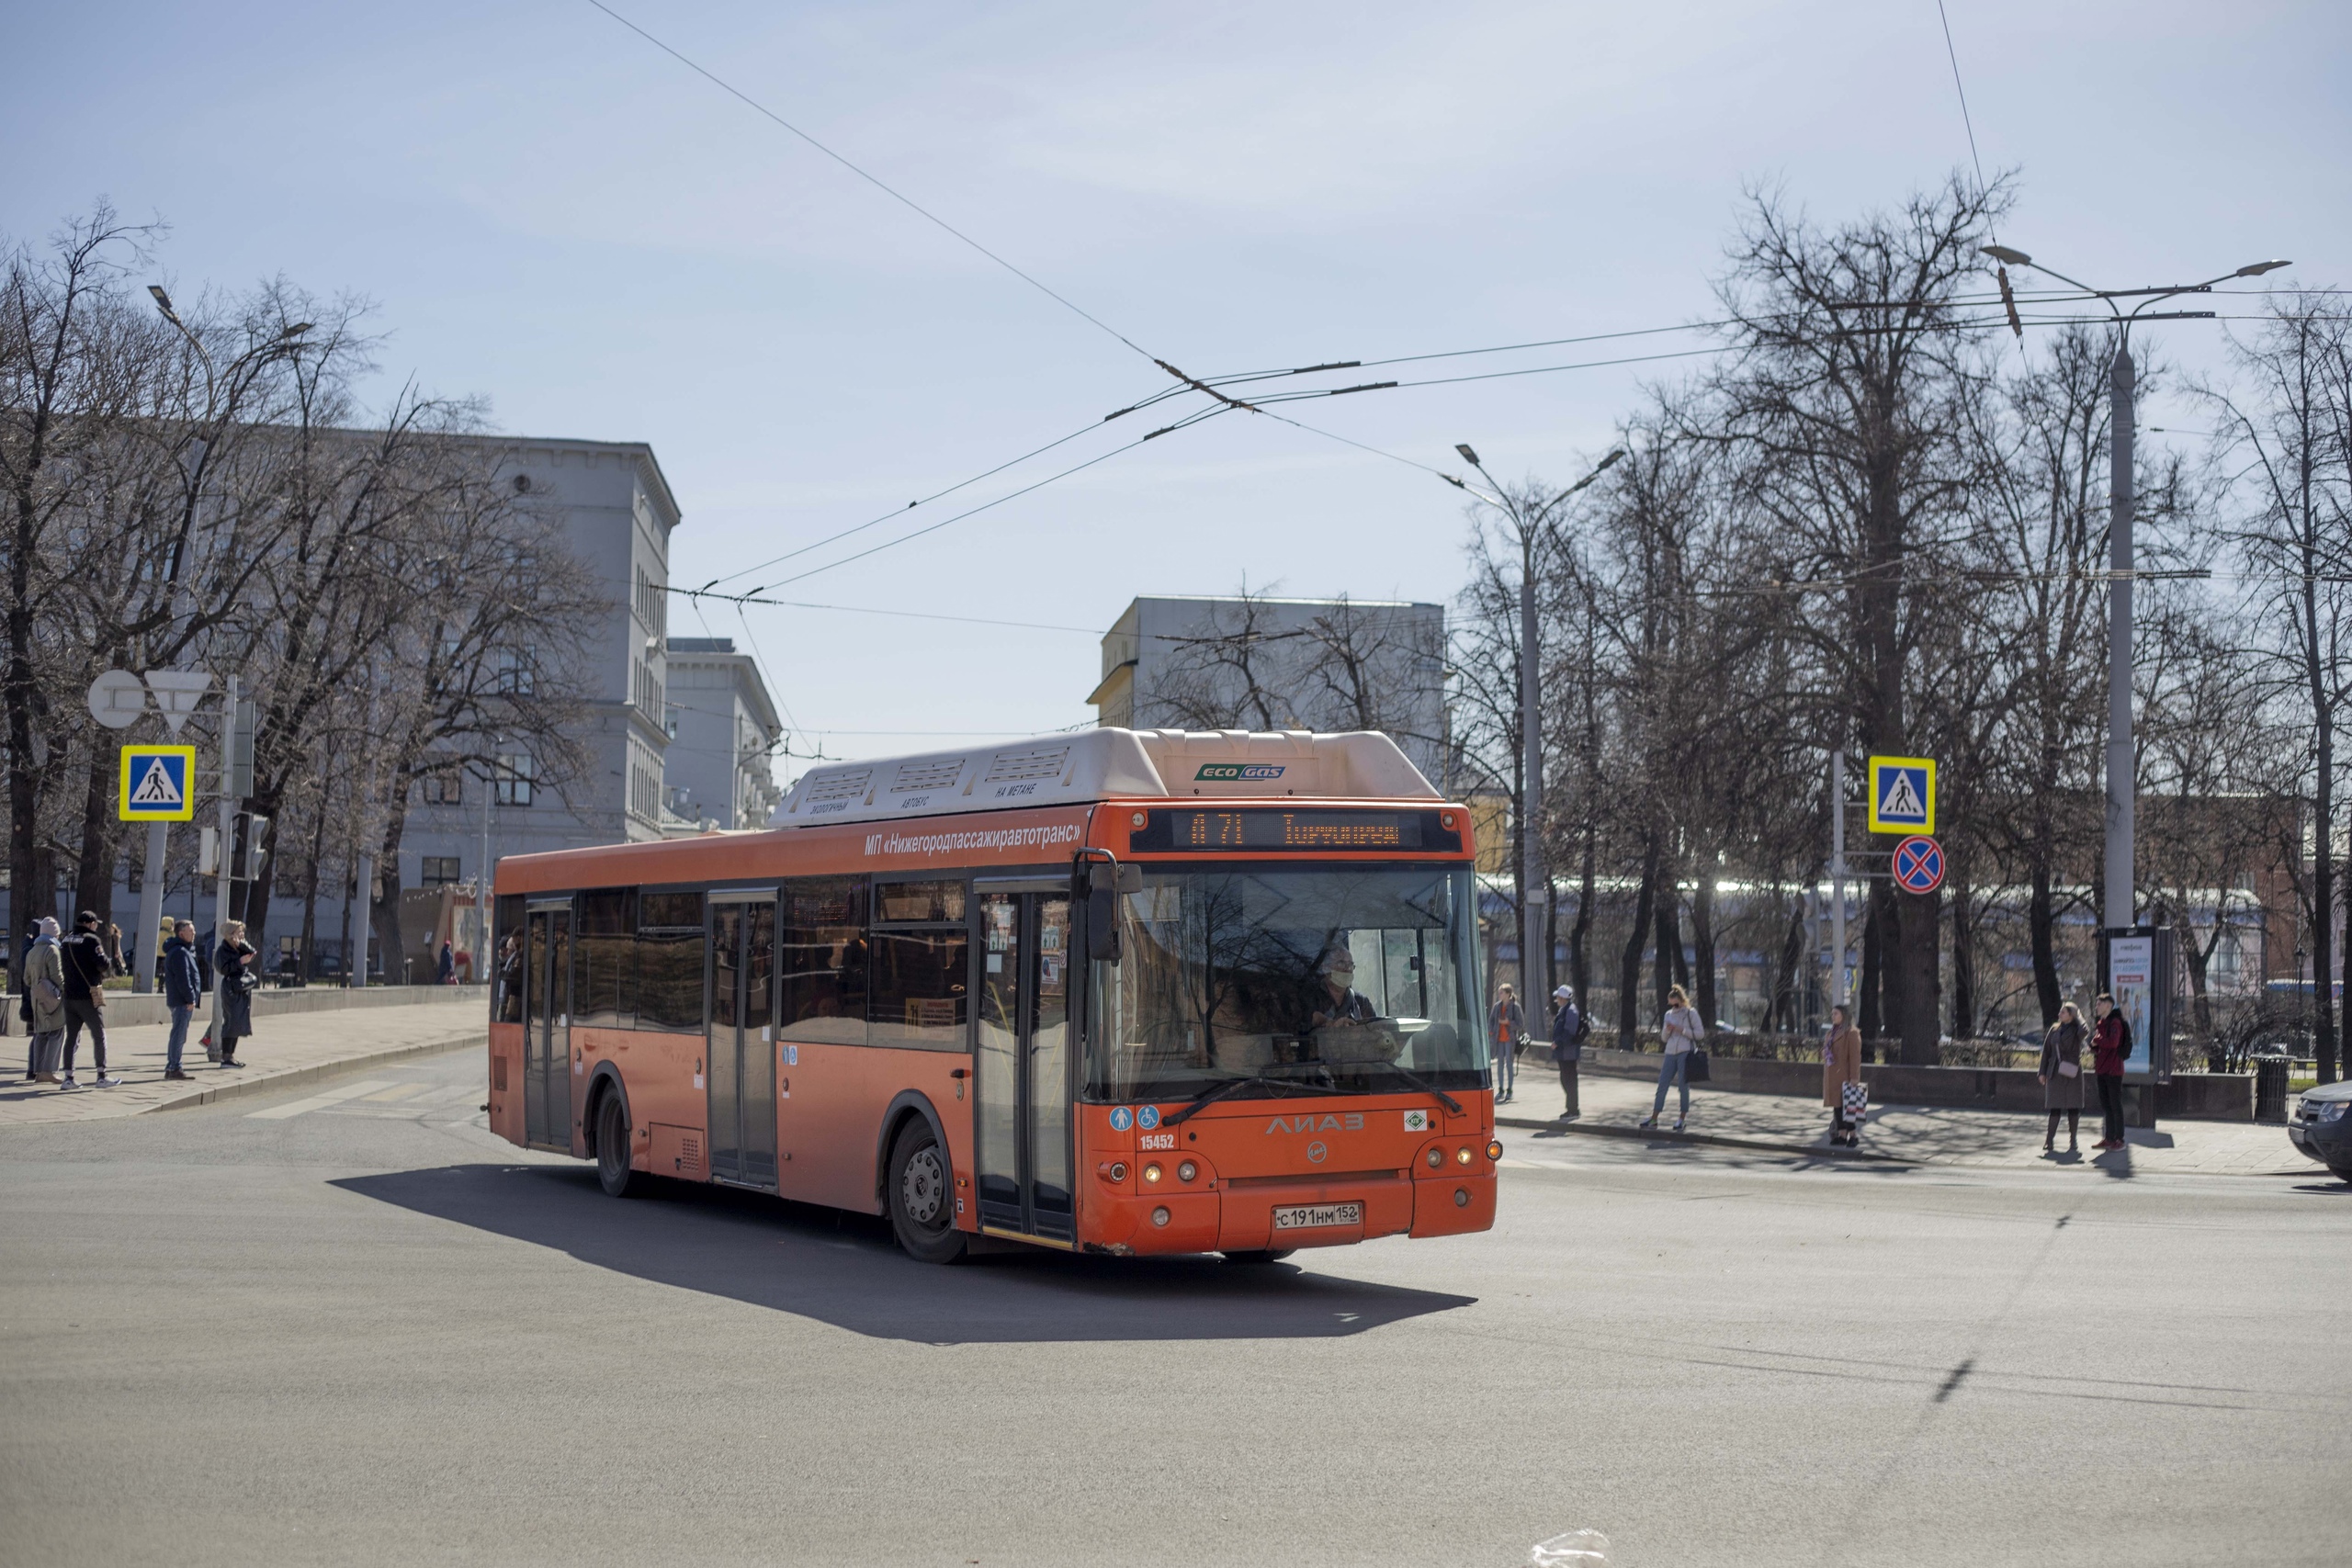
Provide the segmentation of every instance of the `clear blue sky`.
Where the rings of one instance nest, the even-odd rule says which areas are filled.
[[[158,267],[183,292],[275,275],[378,301],[385,377],[485,396],[514,433],[651,442],[684,507],[673,579],[692,585],[828,535],[1069,432],[1166,383],[1142,357],[962,246],[579,0],[359,6],[15,4],[0,74],[0,230],[38,236],[98,195],[173,225]],[[1743,182],[1776,181],[1824,220],[1896,201],[1969,160],[1934,0],[1675,5],[766,5],[615,0],[616,8],[1148,348],[1200,374],[1668,325],[1702,319]],[[2352,284],[2352,6],[1946,0],[1985,168],[2021,167],[2023,199],[2003,239],[2095,281],[2171,281],[2281,254],[2304,282]],[[1415,469],[1240,413],[1165,439],[931,536],[776,591],[825,604],[1103,627],[1131,596],[1279,583],[1292,592],[1448,598],[1461,578],[1461,495]],[[1095,637],[822,611],[752,609],[747,626],[793,719],[836,756],[928,748],[945,731],[1028,732],[1089,718]],[[1654,365],[1366,395],[1295,410],[1328,430],[1440,467],[1468,439],[1498,474],[1566,476],[1599,450]],[[1113,446],[1128,419],[967,493],[985,499]],[[2214,327],[2165,329],[2159,352],[2192,367],[2216,364]],[[678,609],[673,630],[746,637],[734,611]],[[1606,356],[1554,351],[1464,368]]]

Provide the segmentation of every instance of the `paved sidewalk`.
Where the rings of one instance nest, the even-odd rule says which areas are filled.
[[[1580,1080],[1580,1120],[1560,1122],[1564,1100],[1555,1066],[1521,1060],[1514,1100],[1497,1108],[1501,1125],[1778,1149],[1839,1158],[2018,1168],[2053,1163],[2081,1165],[2117,1177],[2138,1173],[2252,1175],[2333,1179],[2325,1169],[2294,1151],[2281,1125],[2170,1120],[2154,1131],[2130,1129],[2127,1149],[2094,1155],[2100,1122],[2095,1104],[2082,1114],[2081,1156],[2069,1160],[2062,1123],[2055,1159],[2041,1155],[2042,1114],[1896,1104],[1871,1106],[1858,1152],[1834,1149],[1826,1143],[1829,1111],[1814,1099],[1718,1091],[1704,1084],[1693,1086],[1690,1115],[1681,1139],[1669,1132],[1678,1100],[1670,1089],[1659,1129],[1643,1134],[1635,1126],[1651,1111],[1656,1081],[1585,1074]]]
[[[124,1082],[119,1087],[98,1090],[86,1032],[77,1054],[77,1074],[84,1088],[72,1091],[23,1081],[28,1039],[20,1032],[0,1039],[0,1126],[120,1118],[294,1085],[350,1066],[432,1052],[485,1040],[487,1024],[481,1010],[442,1003],[322,1011],[256,1020],[256,1033],[238,1044],[244,1068],[225,1070],[207,1061],[200,1044],[205,1015],[195,1020],[182,1062],[192,1081],[168,1083],[164,1077],[168,1025],[147,1025],[108,1030],[108,1070]]]

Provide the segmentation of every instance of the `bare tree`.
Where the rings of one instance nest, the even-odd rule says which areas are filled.
[[[2337,299],[2325,293],[2285,293],[2267,300],[2269,318],[2256,335],[2232,339],[2235,368],[2249,385],[2241,392],[2215,391],[2211,399],[2225,419],[2231,451],[2245,463],[2233,532],[2242,552],[2271,693],[2292,719],[2304,755],[2310,869],[2306,908],[2316,995],[2315,1045],[2322,1083],[2338,1077],[2339,1025],[2331,984],[2340,978],[2333,931],[2339,896],[2335,842],[2339,807],[2335,743],[2352,693],[2352,329]]]

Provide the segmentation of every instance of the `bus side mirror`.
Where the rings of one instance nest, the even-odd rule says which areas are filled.
[[[1091,958],[1114,964],[1120,964],[1123,956],[1122,928],[1118,920],[1117,892],[1114,886],[1097,884],[1090,886],[1086,900],[1088,950]]]

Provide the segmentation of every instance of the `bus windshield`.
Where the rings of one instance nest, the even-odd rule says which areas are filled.
[[[1473,872],[1468,865],[1224,866],[1144,869],[1142,889],[1124,897],[1125,962],[1094,965],[1087,1071],[1088,1098],[1099,1100],[1185,1100],[1235,1078],[1363,1093],[1483,1087],[1488,1061],[1477,1003]]]

